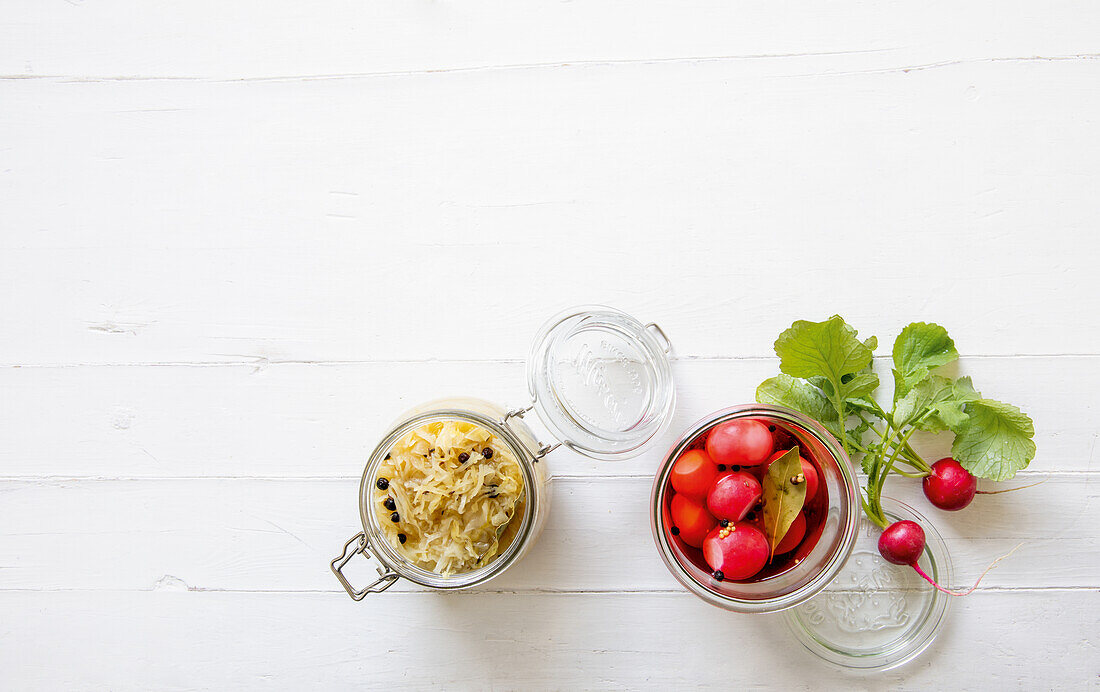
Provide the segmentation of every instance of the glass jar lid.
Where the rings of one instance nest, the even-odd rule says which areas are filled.
[[[878,553],[877,542],[880,530],[864,517],[859,537],[847,564],[837,577],[821,594],[784,613],[788,625],[794,634],[808,650],[827,661],[848,668],[880,671],[900,666],[922,653],[933,641],[944,619],[950,598],[936,590],[909,567],[890,564]],[[911,507],[891,498],[883,497],[882,507],[889,521],[910,520],[919,523],[926,532],[926,548],[919,562],[924,571],[942,584],[951,584],[950,559],[945,542],[929,522]]]
[[[605,306],[585,306],[564,311],[545,324],[536,337],[527,367],[528,385],[539,417],[563,444],[586,456],[607,461],[639,455],[646,443],[658,436],[669,422],[676,401],[669,360],[671,344],[657,324],[644,324],[624,313]]]

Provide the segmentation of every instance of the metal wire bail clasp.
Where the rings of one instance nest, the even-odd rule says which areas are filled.
[[[510,418],[523,418],[525,414],[531,411],[534,407],[534,401],[526,407],[521,409],[511,409],[505,413],[503,417],[499,422],[502,426],[507,425]]]
[[[535,403],[533,402],[526,407],[521,409],[512,409],[508,411],[499,422],[501,426],[506,426],[510,418],[522,418],[535,407]],[[560,441],[555,443],[541,446],[533,456],[533,461],[537,462],[551,452],[562,446]]]
[[[661,327],[655,323],[648,323],[644,327],[654,332],[659,338],[661,347],[665,354],[671,354],[672,346],[671,341]]]
[[[368,593],[379,593],[390,587],[398,578],[398,574],[386,570],[380,565],[375,568],[381,577],[368,586],[360,590],[356,590],[348,581],[341,571],[356,554],[363,554],[366,558],[371,559],[364,533],[360,532],[346,542],[341,555],[336,558],[330,563],[330,567],[351,598],[356,601],[363,599]],[[353,543],[358,545],[349,552]]]

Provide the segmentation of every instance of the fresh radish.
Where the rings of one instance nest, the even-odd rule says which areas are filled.
[[[985,491],[977,490],[977,479],[952,457],[946,457],[932,464],[930,474],[923,479],[922,486],[927,499],[935,506],[943,510],[954,511],[967,507],[972,501],[976,494],[1000,494],[1031,487],[1043,482],[1012,488],[993,491]]]
[[[720,581],[725,579],[738,580],[748,579],[758,573],[765,565],[769,556],[769,547],[764,533],[748,523],[740,523],[713,529],[703,542],[703,555],[708,565],[714,570],[714,578]]]
[[[805,502],[808,503],[813,499],[817,492],[819,485],[819,475],[817,469],[811,462],[800,456],[799,459],[804,479],[807,484]],[[784,455],[788,450],[780,450],[771,455],[768,459],[766,467],[771,465],[774,461]]]
[[[760,500],[762,495],[762,487],[759,481],[751,474],[744,472],[733,472],[719,476],[712,485],[707,497],[707,507],[712,515],[718,518],[736,522],[741,521]]]
[[[711,515],[700,501],[683,494],[675,494],[672,499],[670,505],[670,511],[674,527],[673,534],[679,536],[686,544],[698,548],[702,547],[703,542],[707,535],[719,522]]]
[[[684,453],[674,464],[670,476],[671,483],[676,492],[700,499],[705,498],[719,472],[717,466],[704,450],[692,449]]]
[[[767,425],[757,420],[743,419],[735,419],[718,425],[709,433],[706,444],[707,452],[715,463],[733,466],[756,466],[762,464],[774,450],[773,436]]]
[[[926,541],[924,532],[919,524],[908,520],[902,520],[893,523],[883,530],[878,542],[878,549],[883,558],[894,564],[911,566],[918,574],[940,592],[954,596],[966,596],[973,592],[987,573],[1001,560],[1015,552],[1019,545],[1007,554],[996,559],[979,577],[973,586],[964,591],[951,591],[941,586],[924,572],[917,562],[924,551]]]
[[[924,494],[933,505],[943,510],[952,511],[961,510],[971,503],[977,491],[977,479],[952,458],[948,457],[935,462],[931,467],[931,474],[924,478],[922,484]]]
[[[807,525],[807,521],[804,513],[800,512],[791,524],[783,538],[776,547],[775,552],[777,555],[789,552],[795,549],[802,541],[806,533]]]
[[[908,520],[901,520],[890,525],[883,532],[878,541],[878,548],[880,553],[888,562],[899,565],[915,565],[922,554],[926,543],[925,534],[919,524]]]

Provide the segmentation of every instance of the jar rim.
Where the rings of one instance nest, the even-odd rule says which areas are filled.
[[[854,547],[860,524],[861,510],[858,483],[852,462],[834,437],[816,421],[792,409],[768,404],[746,404],[719,410],[697,421],[671,447],[655,477],[651,498],[651,527],[654,539],[662,559],[673,576],[691,592],[709,603],[732,611],[751,613],[775,612],[796,606],[820,592],[832,581],[844,566]],[[849,509],[839,529],[839,540],[835,549],[814,576],[796,588],[773,597],[747,599],[717,592],[695,578],[677,558],[669,538],[662,509],[674,461],[701,432],[725,421],[753,416],[766,417],[797,425],[819,441],[835,462],[843,481],[844,503]]]
[[[378,444],[369,458],[361,479],[359,494],[360,515],[366,541],[373,555],[386,567],[401,577],[419,585],[442,590],[460,589],[483,583],[499,575],[521,555],[534,527],[539,499],[539,482],[532,464],[537,463],[535,455],[508,423],[469,409],[459,408],[431,408],[401,419]],[[378,467],[391,447],[411,430],[427,422],[459,420],[473,423],[487,429],[500,438],[517,459],[524,481],[527,500],[524,504],[522,522],[515,536],[503,552],[481,568],[451,575],[444,575],[419,567],[400,554],[385,537],[375,513],[370,510],[371,483]],[[496,408],[491,402],[473,399],[466,400]]]

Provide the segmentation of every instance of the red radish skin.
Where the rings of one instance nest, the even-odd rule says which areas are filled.
[[[702,549],[705,561],[713,570],[722,572],[722,579],[735,580],[745,580],[757,574],[767,563],[769,552],[767,540],[762,531],[747,523],[737,523],[726,528],[718,527],[711,531],[704,541]]]
[[[708,533],[717,525],[717,521],[706,509],[700,501],[682,494],[675,494],[672,499],[670,505],[670,512],[673,524],[679,531],[678,536],[685,543],[693,547],[700,548]]]
[[[744,472],[733,472],[718,476],[707,495],[707,508],[715,517],[736,522],[741,521],[761,498],[762,494],[762,487],[759,481],[751,474]]]
[[[807,522],[804,513],[800,512],[792,523],[787,532],[776,547],[775,554],[780,555],[791,551],[798,547],[806,534]]]
[[[731,466],[756,466],[762,464],[774,450],[773,438],[768,426],[758,420],[738,419],[723,423],[715,427],[708,435],[706,445],[707,452],[715,463]]]
[[[919,524],[908,520],[902,520],[892,524],[884,530],[878,541],[878,549],[883,558],[892,564],[901,565],[912,565],[916,563],[922,554],[926,543],[925,534]]]
[[[977,479],[952,458],[948,457],[935,462],[931,467],[931,474],[923,479],[922,485],[924,494],[931,503],[940,509],[948,511],[958,511],[968,506],[973,500],[977,491]]]
[[[973,586],[964,591],[954,591],[944,588],[924,572],[917,562],[924,551],[926,541],[924,531],[917,523],[907,520],[901,520],[890,525],[884,530],[878,541],[878,549],[883,558],[894,564],[910,566],[924,579],[940,592],[953,596],[966,596],[976,590],[984,576],[1002,560],[1012,554],[1021,544],[1008,553],[994,560],[980,576]]]
[[[803,474],[807,485],[805,502],[808,503],[815,497],[819,486],[819,475],[816,468],[811,462],[800,456],[799,459]],[[769,467],[772,463],[790,450],[780,450],[771,455],[766,462]]]
[[[670,474],[670,479],[672,486],[677,492],[700,499],[705,498],[719,472],[717,466],[704,450],[692,449],[684,453],[674,464]]]

